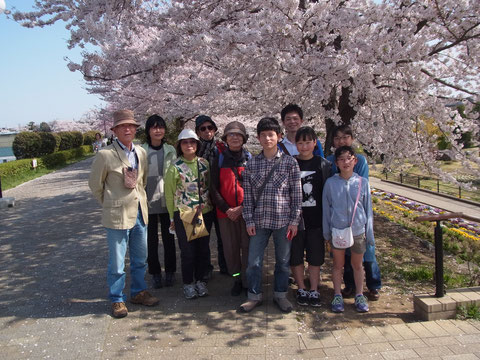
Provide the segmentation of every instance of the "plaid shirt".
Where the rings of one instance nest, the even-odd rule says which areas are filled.
[[[243,175],[244,179],[244,189],[243,216],[247,227],[252,226],[265,229],[278,229],[288,225],[298,225],[300,219],[302,196],[300,173],[297,161],[291,156],[284,155],[278,150],[275,158],[271,160],[267,160],[263,154],[263,152],[248,161]],[[276,158],[282,156],[281,162],[266,185],[260,199],[255,208],[255,202],[258,190],[264,182],[267,175],[273,166]]]

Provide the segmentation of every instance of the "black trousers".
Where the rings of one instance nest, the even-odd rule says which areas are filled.
[[[194,282],[194,280],[202,280],[206,273],[210,262],[210,249],[209,245],[210,235],[192,240],[193,241],[187,241],[187,237],[183,223],[180,217],[178,210],[174,214],[175,231],[177,236],[180,252],[182,275],[183,284],[190,284]],[[208,230],[211,229],[213,221],[213,211],[203,214],[203,219]]]
[[[222,237],[215,208],[213,208],[215,209],[211,212],[214,213],[214,218],[213,223],[215,226],[215,230],[217,238],[217,258],[219,269],[222,270],[227,271],[227,266],[224,254]],[[210,259],[210,268],[213,269],[213,265],[211,263],[211,257]],[[210,228],[209,231],[210,233]]]
[[[380,289],[382,285],[381,280],[381,274],[377,261],[371,262],[364,261],[363,264],[365,271],[365,277],[367,288],[370,290],[376,290]],[[355,289],[354,274],[353,269],[351,265],[351,256],[346,254],[345,257],[344,274],[343,276],[345,287]]]
[[[147,231],[148,255],[147,259],[149,274],[161,274],[161,267],[158,254],[159,239],[158,234],[158,223],[160,222],[162,242],[163,241],[165,272],[170,273],[176,272],[176,251],[174,235],[169,233],[170,220],[168,212],[163,214],[149,214],[148,218],[149,220]]]

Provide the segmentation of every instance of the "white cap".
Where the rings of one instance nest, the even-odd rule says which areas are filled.
[[[191,129],[183,129],[178,136],[178,141],[185,139],[189,139],[192,138],[198,141],[199,141],[199,139],[196,133]]]

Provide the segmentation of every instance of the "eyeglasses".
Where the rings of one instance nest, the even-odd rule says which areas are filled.
[[[244,137],[239,133],[229,133],[228,132],[227,137]]]
[[[206,125],[208,126],[203,126],[198,129],[203,132],[207,130],[210,131],[214,130],[215,129],[214,126],[210,125]]]
[[[355,156],[348,156],[346,157],[341,157],[337,158],[338,163],[339,162],[343,162],[348,163],[355,160]]]

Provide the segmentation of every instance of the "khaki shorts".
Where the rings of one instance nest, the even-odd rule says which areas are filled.
[[[354,245],[348,249],[357,254],[361,254],[365,253],[366,249],[366,237],[364,232],[363,234],[356,236],[354,236]],[[331,246],[333,249],[342,250],[347,250],[345,249],[338,249],[334,247],[332,242],[330,241]]]

